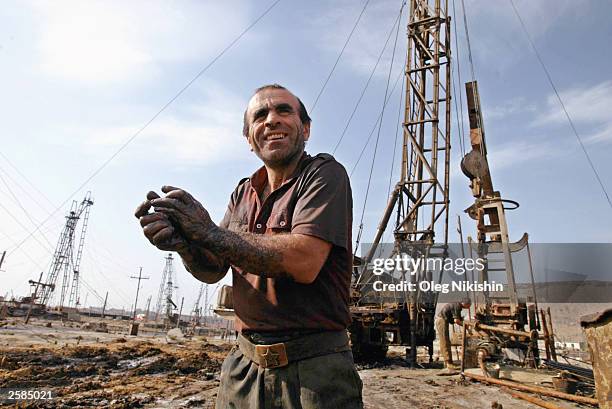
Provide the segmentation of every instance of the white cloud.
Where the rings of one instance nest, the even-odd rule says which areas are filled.
[[[200,86],[198,92],[203,97],[200,103],[181,107],[173,114],[163,114],[144,130],[132,143],[136,147],[129,147],[130,151],[137,152],[139,156],[163,156],[165,163],[184,164],[204,164],[208,165],[222,161],[252,156],[242,134],[242,111],[237,108],[245,105],[246,101],[218,85],[209,81]],[[91,135],[84,143],[86,149],[97,151],[100,146],[119,147],[143,125],[131,124],[97,129],[86,132],[75,128],[71,133],[75,135]]]
[[[561,98],[572,120],[576,124],[580,124],[590,129],[590,133],[584,137],[584,142],[593,142],[612,141],[612,116],[609,109],[612,105],[612,81],[605,81],[590,87],[577,87],[564,91],[560,93]],[[534,125],[540,125],[562,124],[567,123],[567,118],[559,103],[555,94],[552,94],[547,97],[547,109],[535,119]]]
[[[589,121],[603,122],[612,120],[610,109],[612,105],[612,81],[606,81],[588,88],[582,86],[567,90],[560,93],[561,98],[567,110],[574,121]],[[547,97],[547,111],[536,120],[537,124],[545,124],[566,122],[567,119],[560,105],[556,95],[552,94]]]
[[[507,144],[496,148],[488,148],[488,159],[491,166],[496,171],[510,167],[515,167],[520,163],[532,161],[536,159],[540,159],[560,156],[565,152],[561,147],[547,143],[537,143],[522,141],[516,141],[511,144]],[[533,140],[538,138],[529,138]]]
[[[477,63],[495,61],[495,65],[502,68],[516,64],[517,58],[525,55],[527,41],[524,33],[509,2],[496,3],[479,0],[466,1],[466,10],[472,50]],[[348,64],[358,73],[369,74],[375,63],[399,10],[400,2],[390,0],[369,3],[340,63]],[[587,12],[589,8],[587,1],[563,0],[515,1],[519,12],[532,38],[536,40],[546,35],[563,16],[570,15],[578,16]],[[334,9],[326,11],[319,16],[312,18],[312,35],[319,39],[317,45],[334,56],[340,51],[363,5],[361,2],[346,1],[335,3]],[[467,45],[464,32],[463,14],[460,3],[456,3],[456,17],[450,4],[449,11],[452,17],[452,46],[455,53],[455,42],[459,43],[462,61],[467,62]],[[406,24],[410,6],[406,6],[403,11],[398,38],[398,50],[406,50]],[[395,32],[393,32],[380,65],[377,70],[377,75],[386,75],[390,61]],[[395,57],[395,64],[403,64],[404,51],[400,51]],[[455,39],[455,27],[459,37]]]
[[[369,75],[377,60],[387,37],[398,14],[400,3],[396,1],[381,1],[369,3],[342,57],[340,64],[347,65],[360,74]],[[334,8],[330,9],[311,19],[310,37],[320,39],[315,44],[336,58],[346,41],[363,6],[362,2],[348,1],[341,5],[334,4]],[[376,75],[387,76],[395,35],[395,29],[391,35],[383,57],[377,68]],[[403,50],[405,42],[405,24],[408,7],[404,7],[398,37],[398,50]],[[394,66],[403,65],[404,61],[404,51],[398,51],[395,56]]]
[[[517,64],[523,64],[527,60],[530,65],[537,64],[524,31],[509,1],[498,2],[478,0],[467,0],[466,5],[466,13],[472,53],[477,77],[486,72],[493,72],[500,77],[505,76],[507,72],[516,70]],[[580,21],[580,17],[588,13],[590,6],[585,0],[540,0],[536,1],[514,0],[515,5],[532,39],[539,49],[555,42],[556,37],[548,35],[555,30],[556,36],[560,29],[559,22],[568,17],[574,19],[577,25]],[[453,50],[455,59],[461,58],[462,72],[467,73],[468,61],[468,50],[461,2],[456,2],[456,14],[452,21]],[[451,14],[454,8],[449,5]],[[456,28],[458,39],[454,36]]]
[[[188,60],[192,59],[204,62],[219,51],[246,23],[247,8],[242,4],[223,5],[217,2],[175,3],[156,1],[91,1],[66,0],[57,2],[35,2],[31,4],[37,15],[40,59],[40,67],[47,75],[94,84],[133,80],[153,77],[163,63]],[[232,24],[226,24],[223,17],[232,15]]]
[[[500,105],[495,106],[491,107],[485,107],[485,115],[488,120],[499,119],[505,118],[509,116],[521,113],[532,112],[536,111],[536,105],[533,103],[528,103],[525,97],[518,97],[504,102]]]
[[[608,142],[612,141],[612,121],[609,122],[599,129],[599,130],[592,134],[587,136],[584,140],[584,142],[589,143]]]

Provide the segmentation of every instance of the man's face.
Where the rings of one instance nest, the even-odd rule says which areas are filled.
[[[299,103],[296,97],[287,90],[270,88],[260,91],[251,98],[247,110],[247,120],[249,125],[248,136],[248,142],[255,153],[266,165],[277,167],[285,166],[292,162],[296,157],[301,156],[304,149],[304,142],[309,139],[310,124],[302,124],[299,114]]]

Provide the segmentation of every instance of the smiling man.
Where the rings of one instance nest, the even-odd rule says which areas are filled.
[[[146,237],[160,249],[178,251],[187,269],[199,280],[209,283],[218,282],[231,266],[239,348],[232,350],[223,364],[216,408],[361,408],[361,382],[354,366],[346,331],[350,318],[348,305],[352,257],[351,247],[352,199],[349,180],[345,169],[328,154],[312,156],[305,153],[305,143],[309,139],[311,120],[302,102],[284,87],[274,84],[257,88],[245,111],[243,132],[252,150],[264,163],[251,177],[241,180],[233,193],[225,216],[218,226],[212,222],[205,208],[186,191],[168,186],[162,188],[165,198],[149,191],[147,199],[136,211]]]

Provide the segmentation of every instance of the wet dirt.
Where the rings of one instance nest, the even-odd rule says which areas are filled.
[[[163,407],[195,407],[213,407],[221,364],[231,345],[219,346],[196,340],[188,340],[178,344],[168,344],[144,340],[131,340],[123,342],[112,342],[89,345],[59,346],[28,346],[0,347],[0,388],[52,390],[55,398],[51,401],[30,401],[27,407],[40,408],[79,408],[94,407],[125,408],[158,407],[157,402]]]
[[[85,408],[100,407],[116,409],[130,408],[213,408],[219,384],[218,379],[222,361],[234,344],[196,338],[170,342],[165,335],[132,337],[121,334],[105,334],[61,328],[23,327],[15,324],[7,330],[0,330],[0,388],[53,391],[53,401],[28,401],[17,406],[13,403],[7,407],[50,408]],[[537,406],[514,398],[500,388],[461,380],[458,375],[450,375],[442,369],[440,364],[424,364],[418,369],[410,369],[403,358],[402,349],[392,350],[384,363],[357,365],[363,385],[364,409],[387,409],[412,408],[423,409],[496,408],[529,409]],[[567,402],[552,400],[561,408],[568,409],[581,407]],[[424,363],[428,359],[425,353],[421,358]]]

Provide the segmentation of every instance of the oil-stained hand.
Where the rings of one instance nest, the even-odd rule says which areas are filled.
[[[147,195],[147,199],[136,208],[135,215],[140,221],[145,237],[154,245],[161,250],[166,251],[182,251],[188,248],[188,244],[175,227],[166,213],[158,212],[148,213],[152,206],[151,201],[160,197],[156,192],[150,191]]]
[[[211,233],[219,227],[212,221],[208,212],[193,196],[184,190],[176,187],[168,186],[163,186],[161,191],[167,194],[162,198],[155,198],[149,201],[156,212],[162,213],[167,215],[174,226],[179,230],[179,234],[189,243],[203,243],[210,237]]]

